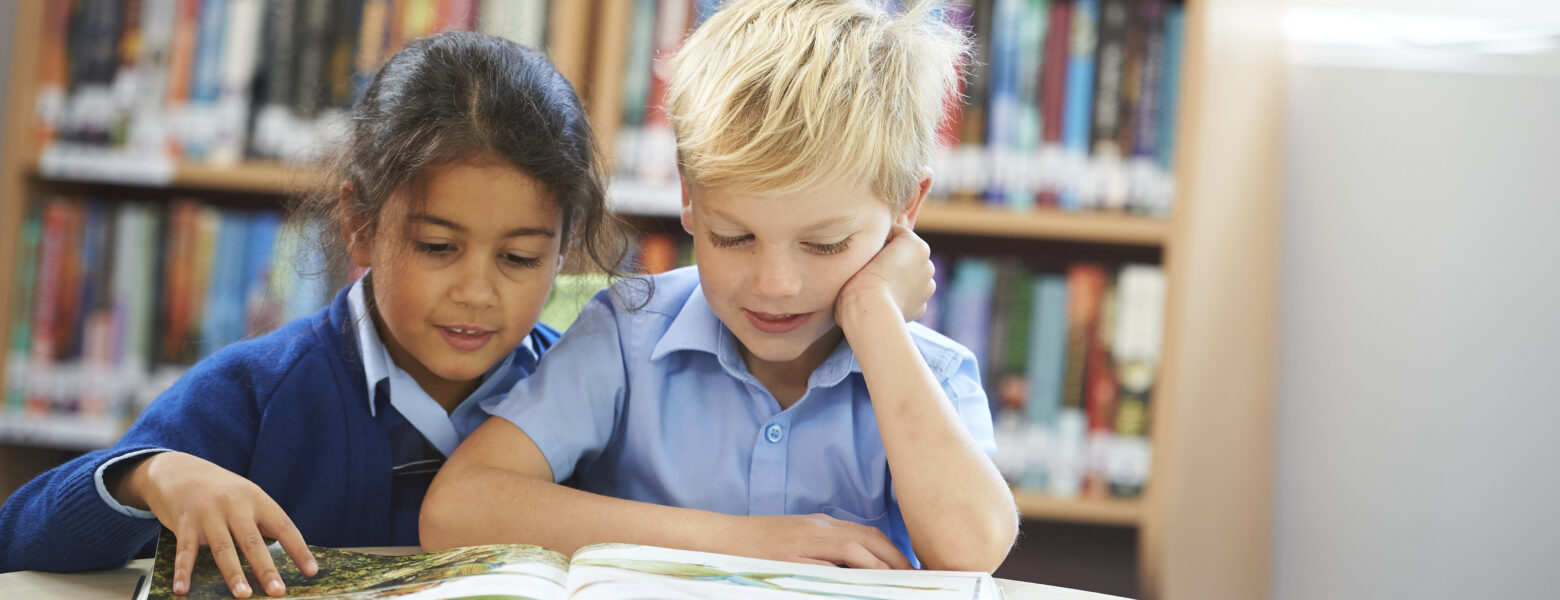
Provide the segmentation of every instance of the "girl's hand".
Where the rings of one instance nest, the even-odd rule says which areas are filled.
[[[836,319],[846,328],[845,321],[853,317],[856,311],[865,310],[870,302],[881,299],[891,300],[907,321],[918,318],[925,312],[927,303],[936,289],[933,277],[935,268],[930,259],[930,247],[912,231],[903,225],[894,224],[884,247],[842,287],[836,301]]]
[[[892,569],[911,569],[911,564],[879,529],[819,514],[805,515],[753,516],[735,517],[729,530],[717,533],[718,552],[766,559],[857,568]]]
[[[118,497],[127,504],[144,504],[177,538],[173,588],[176,595],[187,595],[194,561],[201,544],[210,546],[215,561],[235,598],[248,598],[252,594],[235,549],[241,549],[258,580],[269,596],[282,596],[286,588],[274,564],[264,537],[276,538],[302,572],[311,576],[317,573],[318,568],[300,533],[281,508],[256,484],[199,457],[179,452],[163,452],[147,458],[126,474]]]

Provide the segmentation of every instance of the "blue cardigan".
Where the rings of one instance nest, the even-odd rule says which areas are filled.
[[[391,469],[388,433],[369,414],[364,373],[344,289],[328,307],[261,337],[234,344],[199,362],[153,403],[112,448],[90,452],[38,476],[11,496],[0,509],[0,572],[19,570],[72,571],[118,567],[139,554],[149,555],[161,526],[157,520],[124,516],[105,503],[96,489],[95,471],[113,458],[147,448],[163,448],[199,456],[256,483],[285,510],[309,544],[328,546],[378,546],[415,544],[415,540],[391,540]],[[560,334],[540,323],[533,332],[539,356]]]

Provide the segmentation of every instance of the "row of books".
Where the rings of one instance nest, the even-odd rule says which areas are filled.
[[[1160,355],[1165,291],[1164,273],[1155,265],[1129,264],[1112,273],[1099,264],[1077,263],[1060,272],[1037,272],[1012,259],[995,261],[969,256],[954,263],[952,271],[939,264],[939,288],[921,321],[973,350],[981,366],[998,432],[998,467],[1017,487],[1043,490],[1059,497],[1130,497],[1140,494],[1147,480],[1151,458],[1147,411]]]
[[[22,225],[7,361],[6,388],[0,420],[52,422],[62,419],[120,429],[192,363],[233,342],[262,333],[322,307],[342,278],[313,247],[310,228],[285,229],[279,211],[219,208],[188,199],[156,204],[116,200],[54,197],[38,204]]]
[[[340,113],[355,101],[384,60],[408,41],[443,30],[477,30],[507,37],[536,48],[544,48],[549,0],[65,0],[48,3],[39,66],[35,119],[39,148],[59,144],[113,148],[134,156],[228,165],[250,156],[304,161],[313,157],[338,127]]]
[[[974,56],[964,75],[963,104],[951,104],[940,148],[934,158],[933,199],[975,200],[1020,210],[1044,207],[1068,210],[1112,210],[1167,216],[1173,200],[1172,151],[1184,12],[1182,6],[1161,0],[955,0],[942,16],[972,33]],[[706,0],[636,0],[626,30],[621,122],[614,143],[615,176],[626,182],[620,188],[653,188],[677,181],[674,140],[662,107],[669,61],[688,32],[717,8]]]
[[[1162,0],[963,0],[955,3],[948,17],[974,31],[975,59],[965,76],[964,104],[952,108],[955,115],[944,134],[952,149],[940,156],[946,196],[978,198],[1017,209],[1044,206],[1067,210],[1088,209],[1128,210],[1153,215],[1168,215],[1172,201],[1172,153],[1184,15],[1182,6]]]

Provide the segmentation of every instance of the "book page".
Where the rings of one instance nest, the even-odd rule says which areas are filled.
[[[566,558],[562,554],[531,545],[490,545],[403,556],[382,555],[313,546],[309,547],[321,569],[315,577],[303,576],[278,544],[271,544],[271,554],[287,588],[287,598],[328,598],[334,600],[428,600],[479,597],[491,600],[555,600],[562,597],[567,568]],[[179,600],[232,599],[231,593],[207,547],[201,547],[192,575],[188,596],[172,595],[174,536],[165,530],[158,547],[149,586],[144,586],[140,598],[151,600]],[[245,562],[251,589],[263,591]]]
[[[978,572],[866,570],[803,564],[634,545],[600,544],[581,549],[570,563],[567,600],[611,600],[651,597],[661,599],[723,599],[736,597],[781,600],[791,599],[997,600],[1002,597],[989,574]]]

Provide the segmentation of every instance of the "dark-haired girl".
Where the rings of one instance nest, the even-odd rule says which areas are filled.
[[[264,336],[228,347],[194,366],[150,407],[114,447],[86,454],[42,475],[11,496],[0,512],[0,570],[83,570],[116,567],[153,546],[162,523],[178,537],[174,593],[185,593],[197,549],[208,544],[235,597],[251,596],[238,557],[245,556],[264,592],[275,597],[286,592],[262,537],[275,538],[305,574],[317,569],[304,541],[330,546],[418,545],[418,512],[429,482],[448,455],[486,417],[476,400],[501,395],[529,373],[559,334],[536,321],[566,252],[613,273],[619,246],[611,242],[596,148],[584,112],[571,86],[539,52],[498,38],[454,31],[418,40],[388,60],[352,113],[348,138],[333,162],[324,191],[304,199],[293,213],[294,223],[323,220],[336,224],[320,242],[369,271],[319,312]]]

